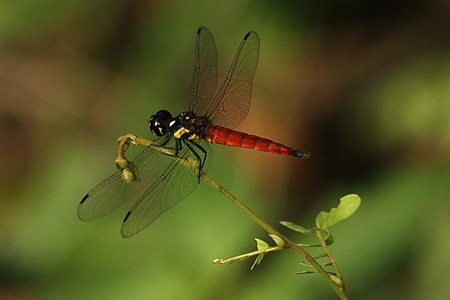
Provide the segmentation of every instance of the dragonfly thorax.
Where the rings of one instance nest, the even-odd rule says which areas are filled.
[[[152,116],[148,124],[152,133],[153,133],[157,136],[163,136],[167,134],[171,134],[178,139],[187,139],[196,140],[200,138],[205,138],[205,129],[209,126],[209,122],[205,116],[196,116],[192,111],[184,112],[175,117],[172,116],[171,113],[165,110],[161,110]]]
[[[209,123],[206,117],[202,116],[196,116],[192,111],[188,111],[182,113],[176,117],[174,119],[170,124],[171,129],[172,133],[175,138],[179,139],[183,138],[184,139],[197,140],[200,138],[205,138],[205,129],[208,127]]]

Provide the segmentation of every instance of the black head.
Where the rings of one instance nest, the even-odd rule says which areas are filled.
[[[157,136],[162,136],[168,133],[170,119],[171,121],[173,117],[172,117],[171,113],[165,110],[161,110],[156,113],[156,114],[152,116],[148,124],[152,133],[153,133]]]

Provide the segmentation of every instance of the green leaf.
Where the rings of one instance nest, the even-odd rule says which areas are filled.
[[[287,221],[280,221],[280,224],[294,231],[305,234],[310,234],[311,232],[312,231],[301,226],[291,222]]]
[[[355,194],[350,194],[345,196],[340,199],[340,203],[337,208],[332,208],[330,212],[326,212],[322,211],[316,216],[316,226],[322,230],[326,230],[341,221],[349,217],[359,208],[361,201],[360,197]]]
[[[315,271],[306,270],[304,271],[297,272],[298,275],[313,274],[318,272]]]
[[[257,245],[257,249],[260,250],[265,250],[269,248],[269,245],[264,241],[257,238],[255,238]]]
[[[278,236],[273,234],[269,234],[269,235],[274,241],[277,245],[277,246],[285,248],[284,247],[286,246],[286,242]]]
[[[309,262],[305,261],[300,261],[299,264],[306,267],[312,267],[312,266]]]
[[[259,254],[256,258],[254,262],[251,267],[251,269],[252,271],[255,266],[260,264],[264,257],[265,253],[263,252]]]
[[[338,286],[343,287],[344,283],[342,280],[342,279],[335,275],[331,273],[328,273],[332,281],[333,280]]]

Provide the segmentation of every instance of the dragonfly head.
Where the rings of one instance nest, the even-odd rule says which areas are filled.
[[[169,131],[170,126],[169,122],[171,121],[173,117],[172,117],[171,113],[166,110],[160,110],[154,115],[153,115],[148,123],[151,132],[160,137],[168,133]]]

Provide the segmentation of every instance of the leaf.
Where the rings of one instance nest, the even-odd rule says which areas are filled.
[[[316,226],[322,230],[326,230],[341,221],[349,217],[359,208],[361,201],[360,197],[355,194],[350,194],[340,198],[340,203],[337,208],[332,208],[330,212],[321,211],[316,217]]]
[[[299,264],[306,267],[312,267],[312,265],[308,262],[306,261],[302,262],[304,261],[300,261]]]
[[[307,234],[311,233],[311,230],[305,228],[301,226],[291,222],[287,221],[280,221],[280,224],[292,230],[300,233]]]
[[[278,236],[273,234],[269,234],[269,235],[274,241],[277,245],[278,246],[284,248],[286,246],[286,242]]]
[[[344,285],[344,281],[343,283],[342,279],[335,275],[331,273],[328,273],[332,281],[333,280],[338,286],[343,287]]]
[[[269,248],[269,245],[264,241],[257,238],[255,238],[255,239],[257,243],[257,249],[260,250],[265,250]]]
[[[251,269],[252,271],[255,266],[260,264],[263,259],[265,255],[265,253],[263,252],[259,254],[256,258],[254,262],[251,267]]]
[[[318,273],[315,271],[306,270],[304,271],[297,272],[298,275],[311,274]]]

